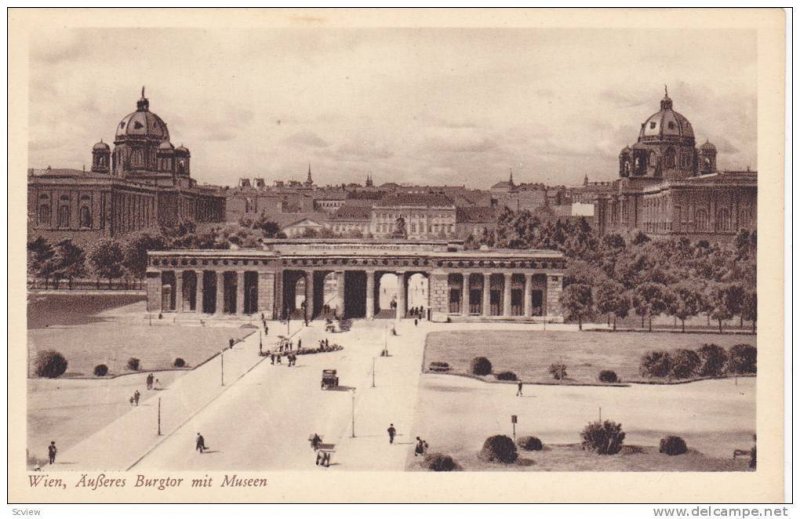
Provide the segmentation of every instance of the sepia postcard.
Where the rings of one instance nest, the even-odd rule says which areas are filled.
[[[784,335],[785,13],[779,9],[383,9],[13,9],[9,10],[9,415],[8,490],[11,503],[626,502],[778,502],[784,500]]]

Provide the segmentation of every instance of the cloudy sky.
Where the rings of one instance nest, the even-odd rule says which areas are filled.
[[[271,29],[258,30],[114,29],[55,30],[31,39],[29,167],[80,167],[91,164],[91,145],[100,139],[112,142],[116,123],[134,108],[143,84],[152,110],[167,122],[173,143],[191,148],[193,175],[202,183],[235,184],[239,177],[304,178],[309,162],[318,184],[362,181],[371,171],[377,184],[389,181],[486,187],[514,171],[515,181],[578,184],[586,173],[593,181],[616,178],[618,150],[636,141],[640,124],[657,109],[667,83],[676,110],[690,119],[699,144],[708,139],[718,146],[720,168],[756,167],[756,52],[754,32],[710,30],[449,29]]]

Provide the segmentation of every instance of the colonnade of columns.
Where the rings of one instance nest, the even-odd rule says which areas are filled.
[[[283,300],[293,295],[295,288],[283,290],[284,285],[304,280],[304,316],[310,320],[321,310],[315,287],[319,273],[326,273],[322,278],[322,304],[338,309],[338,315],[343,316],[346,310],[345,298],[358,297],[357,307],[365,302],[365,310],[353,310],[357,317],[362,315],[369,319],[375,317],[378,276],[385,274],[397,275],[396,319],[406,318],[408,301],[408,275],[419,271],[385,271],[377,269],[314,270],[265,272],[248,270],[209,270],[176,269],[160,271],[148,278],[148,310],[190,312],[201,314],[231,314],[244,315],[267,311],[271,317],[293,307]],[[426,307],[439,314],[494,317],[532,317],[535,313],[542,316],[559,315],[560,274],[507,272],[440,272],[427,274],[429,283]],[[332,272],[336,278],[335,304],[325,300],[324,278]],[[355,284],[348,289],[346,282],[348,272],[356,276]],[[473,290],[481,292],[479,300]],[[433,290],[434,284],[442,290]],[[329,291],[327,298],[333,299]],[[461,286],[457,281],[460,274]]]
[[[547,315],[547,289],[546,274],[540,273],[521,273],[511,272],[495,273],[494,276],[502,276],[503,283],[502,292],[502,298],[497,302],[500,310],[496,313],[492,313],[492,273],[473,273],[465,272],[460,274],[462,278],[460,298],[458,311],[453,311],[451,305],[448,313],[465,316],[493,316],[512,317],[517,316],[532,317],[534,312],[533,301],[533,289],[540,290],[541,302],[541,315]],[[522,304],[521,313],[513,313],[512,292],[515,288],[514,276],[522,276],[524,280],[520,287],[515,289],[522,289]],[[470,294],[472,289],[481,289],[481,302],[477,313],[470,308]],[[478,286],[471,286],[471,276],[481,276],[482,284]],[[533,278],[538,275],[544,277],[536,288]],[[457,289],[448,281],[448,289]]]
[[[158,281],[160,294],[158,310],[182,313],[236,314],[241,315],[257,313],[264,305],[258,302],[258,277],[250,287],[250,299],[247,303],[246,270],[229,271],[219,270],[208,271],[188,269],[177,269],[162,272]],[[206,276],[209,272],[212,276],[214,286],[206,286]],[[214,295],[213,299],[205,292],[213,290]],[[230,292],[226,302],[226,286]],[[185,280],[187,273],[192,274]],[[229,281],[225,281],[227,273]],[[257,277],[258,272],[252,271]]]

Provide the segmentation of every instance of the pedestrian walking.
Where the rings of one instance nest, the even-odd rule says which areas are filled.
[[[275,354],[271,354],[270,357],[272,366],[273,365],[275,364],[275,360],[276,356]]]
[[[422,439],[418,436],[416,438],[417,443],[415,447],[415,457],[418,456],[424,455],[424,443]]]
[[[265,335],[268,335],[269,329],[268,325],[265,323],[264,325]]]
[[[133,395],[134,403],[137,407],[139,404],[140,396],[140,392],[137,390],[136,389]]]
[[[55,463],[57,451],[57,447],[56,446],[55,441],[51,441],[50,445],[48,447],[48,452],[49,464],[51,464]]]
[[[156,378],[153,385],[153,389],[156,390],[160,390],[161,388],[160,382],[159,379]]]
[[[416,318],[415,317],[414,322],[415,327],[418,326],[418,319]]]
[[[516,396],[519,397],[523,396],[523,382],[519,381],[517,385],[517,389]]]
[[[282,364],[282,355],[278,355],[276,360],[278,364]]]
[[[234,345],[235,342],[233,338],[230,338],[229,341],[229,348],[232,349]]]
[[[205,442],[204,443],[204,438],[198,431],[196,439],[196,450],[202,454],[206,449]]]
[[[132,396],[129,398],[129,402],[132,407],[134,404],[134,396]]]
[[[147,377],[146,378],[146,386],[148,390],[151,390],[153,386],[153,382],[154,378],[152,373],[149,373]]]
[[[396,430],[393,424],[390,424],[389,428],[387,430],[389,437],[389,443],[392,444],[396,435]]]
[[[297,350],[301,349],[302,341],[301,339],[298,339]]]

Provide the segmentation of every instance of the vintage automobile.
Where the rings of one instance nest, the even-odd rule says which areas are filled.
[[[322,373],[321,384],[321,389],[325,390],[334,388],[338,388],[339,384],[339,379],[337,375],[337,371],[334,369],[324,369]]]

